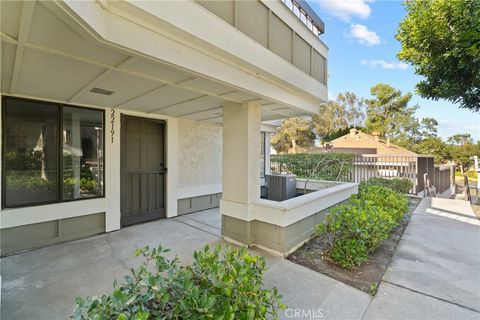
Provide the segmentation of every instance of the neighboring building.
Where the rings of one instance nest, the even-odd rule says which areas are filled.
[[[385,155],[392,156],[396,155],[401,156],[415,156],[418,154],[384,140],[380,139],[380,136],[378,132],[374,132],[370,135],[354,128],[350,129],[350,133],[333,140],[329,143],[333,152],[356,154],[366,154]],[[307,152],[309,153],[326,152],[325,147],[314,147]]]
[[[249,223],[251,206],[260,198],[261,176],[268,171],[268,133],[270,129],[261,122],[319,113],[319,105],[327,101],[327,48],[319,38],[324,29],[323,23],[303,1],[140,1],[1,1],[1,45],[2,171],[0,225],[2,254],[116,230],[128,225],[218,206],[220,198],[224,226],[234,220]],[[245,230],[237,229],[239,234],[228,234],[228,238],[242,242]]]
[[[381,139],[378,132],[374,132],[370,135],[354,128],[352,128],[349,133],[331,141],[327,147],[332,152],[353,154],[356,155],[354,162],[355,166],[351,177],[347,178],[351,181],[359,182],[374,177],[380,177],[391,178],[398,177],[410,179],[415,187],[411,193],[417,193],[417,186],[423,178],[423,175],[418,173],[425,166],[424,161],[428,161],[429,157],[422,157],[419,165],[419,155],[406,149]],[[309,150],[308,153],[320,153],[327,152],[326,148],[322,147],[316,147]],[[433,169],[433,161],[430,164]]]

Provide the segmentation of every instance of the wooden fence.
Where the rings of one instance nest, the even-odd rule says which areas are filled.
[[[368,154],[356,156],[354,162],[354,175],[351,181],[358,182],[367,180],[371,177],[396,178],[405,178],[411,180],[414,186],[410,193],[417,194],[424,190],[424,175],[428,173],[431,183],[436,189],[438,193],[444,192],[451,187],[454,167],[449,165],[437,166],[434,165],[434,158],[430,156],[404,156],[394,155],[390,156],[386,155],[373,155]]]

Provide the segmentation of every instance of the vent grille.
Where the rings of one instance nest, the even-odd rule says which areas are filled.
[[[113,91],[108,90],[100,88],[94,87],[96,88],[91,89],[90,92],[91,92],[104,95],[110,95],[114,93]]]

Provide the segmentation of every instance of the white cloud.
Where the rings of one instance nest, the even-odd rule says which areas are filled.
[[[438,119],[439,126],[438,127],[439,131],[439,135],[446,139],[451,136],[458,133],[470,133],[475,141],[480,139],[480,121],[475,122],[465,121],[462,122],[446,120],[442,119]]]
[[[321,8],[323,9],[332,15],[344,21],[348,22],[353,17],[358,17],[364,19],[368,18],[371,12],[371,9],[368,3],[373,1],[371,0],[317,0]]]
[[[408,66],[407,64],[400,62],[389,62],[382,60],[361,60],[360,62],[361,64],[369,66],[373,68],[380,66],[384,69],[390,70],[395,69],[405,70]]]
[[[358,42],[362,44],[369,45],[377,45],[381,43],[381,40],[379,36],[373,31],[368,30],[367,26],[358,24],[352,24],[351,27],[350,32],[347,36],[354,38]]]

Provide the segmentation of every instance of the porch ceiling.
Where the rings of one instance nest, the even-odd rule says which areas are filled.
[[[262,106],[262,120],[271,120],[294,116],[306,115],[302,111],[271,101],[234,87],[167,64],[100,43],[84,30],[66,12],[53,2],[1,1],[1,12],[2,77],[1,86],[2,93],[30,97],[35,97],[81,105],[119,108],[157,114],[218,122],[222,121],[222,105],[226,102],[237,102],[258,101]],[[108,95],[92,92],[93,87],[114,92]]]

